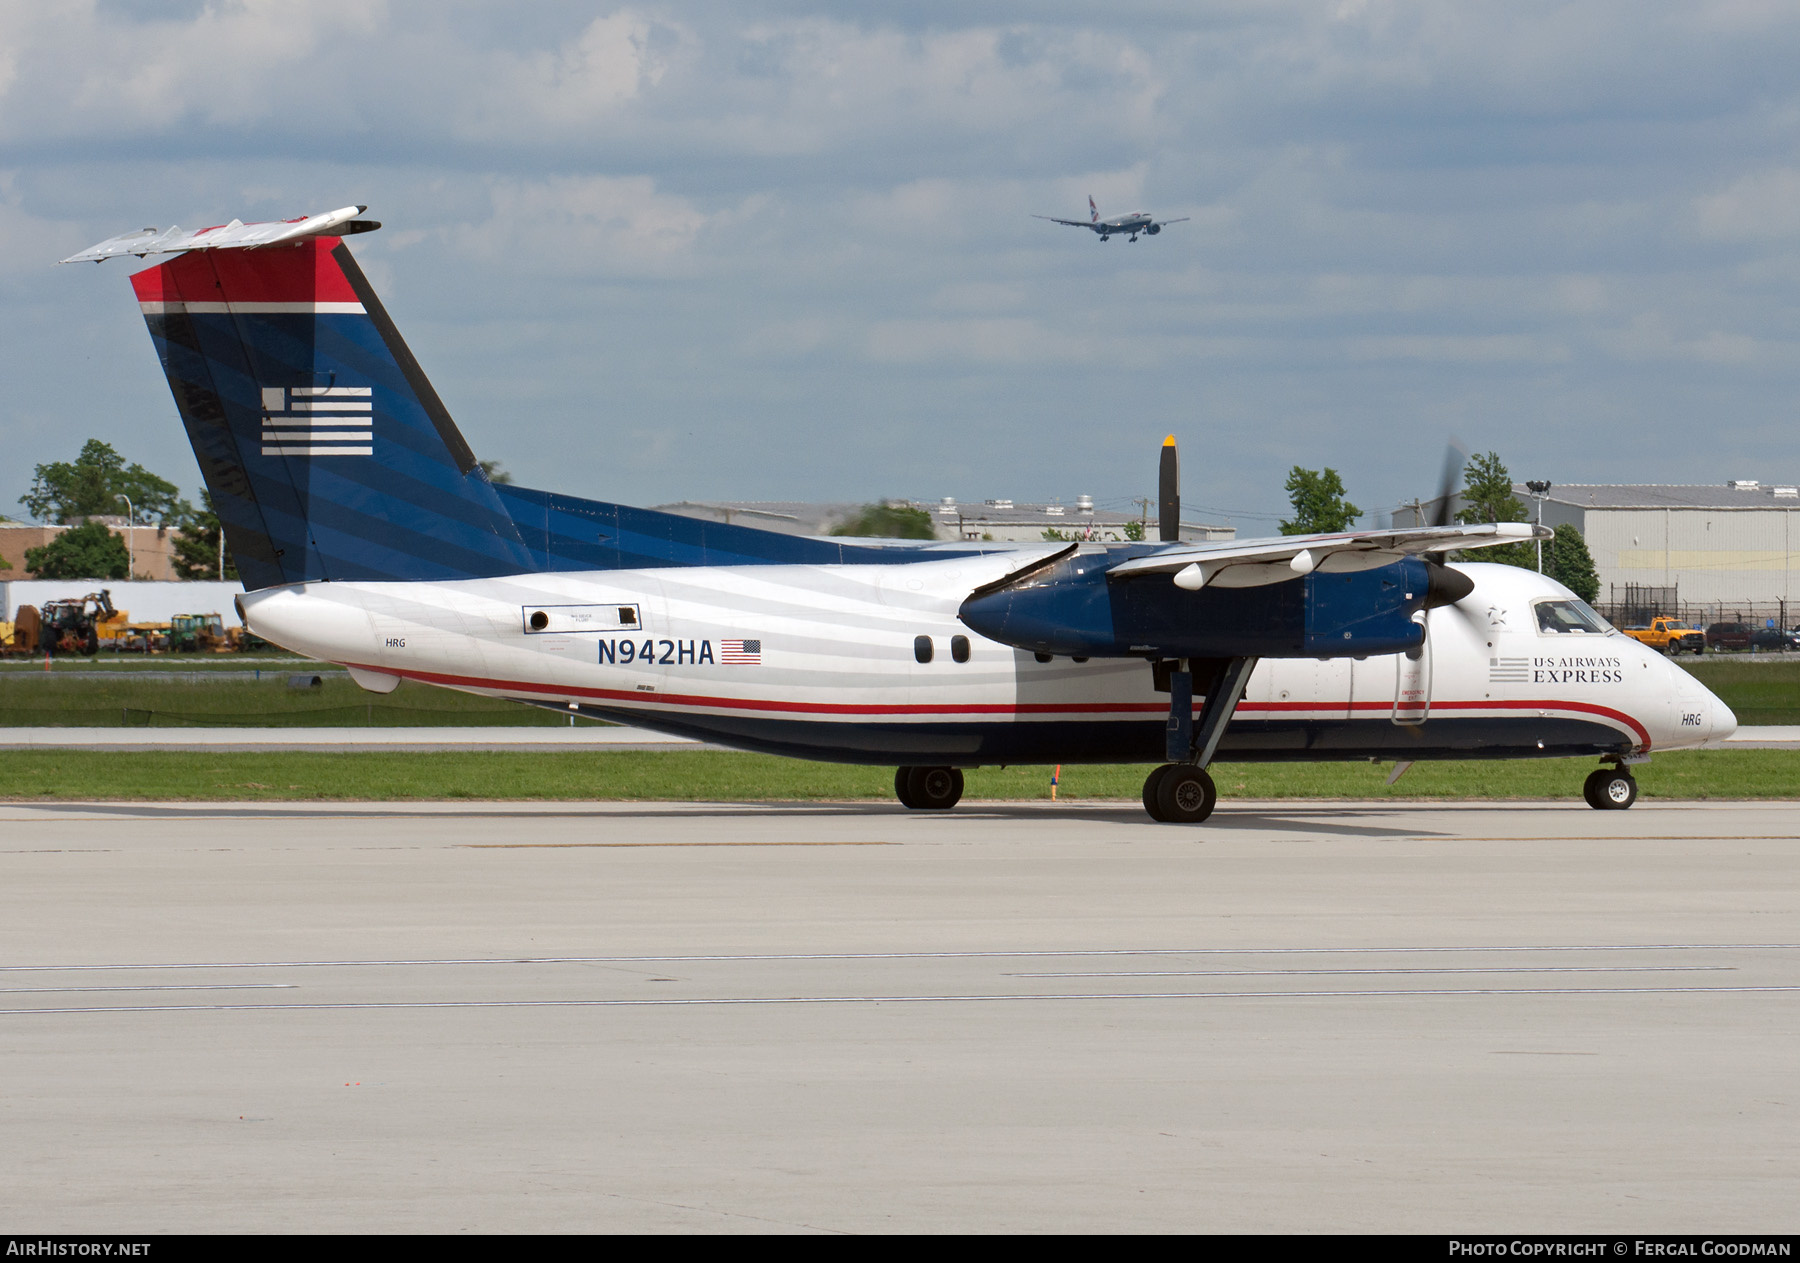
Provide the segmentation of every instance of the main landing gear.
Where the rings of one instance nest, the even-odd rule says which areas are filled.
[[[1169,665],[1168,678],[1171,698],[1166,740],[1167,763],[1154,770],[1145,781],[1142,800],[1146,811],[1155,821],[1166,823],[1202,823],[1212,814],[1217,801],[1217,788],[1207,769],[1257,662],[1253,657],[1207,660],[1180,660]],[[1206,671],[1204,701],[1197,721],[1193,715],[1194,671]],[[1158,668],[1159,687],[1163,670]]]
[[[917,810],[948,810],[956,805],[964,791],[964,777],[959,769],[947,767],[913,767],[901,766],[895,774],[895,790],[899,801],[906,807]]]
[[[1166,764],[1153,770],[1145,782],[1143,793],[1143,806],[1152,819],[1165,823],[1200,823],[1208,818],[1216,805],[1217,791],[1214,781],[1205,769],[1188,764]]]
[[[1585,779],[1582,795],[1590,807],[1600,810],[1621,810],[1629,808],[1636,801],[1638,790],[1636,781],[1624,766],[1597,769]]]

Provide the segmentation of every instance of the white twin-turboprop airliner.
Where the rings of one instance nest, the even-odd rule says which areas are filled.
[[[1213,759],[1276,761],[1433,759],[1579,757],[1601,760],[1583,788],[1594,808],[1627,808],[1637,795],[1630,768],[1655,750],[1698,746],[1735,729],[1732,713],[1682,669],[1611,627],[1563,586],[1519,567],[1446,562],[1445,553],[1550,535],[1527,524],[1446,525],[1195,545],[1175,540],[1174,439],[1165,442],[1161,541],[1009,547],[799,538],[490,482],[342,240],[379,227],[353,207],[287,222],[127,233],[63,261],[175,254],[131,279],[246,590],[240,610],[252,631],[303,655],[344,665],[361,687],[385,693],[406,679],[798,757],[896,766],[896,796],[911,809],[948,809],[961,797],[964,769],[988,764],[1162,761],[1145,781],[1144,807],[1157,821],[1201,822],[1214,810]]]

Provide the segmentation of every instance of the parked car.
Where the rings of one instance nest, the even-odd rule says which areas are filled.
[[[1770,651],[1787,652],[1800,649],[1800,633],[1776,628],[1761,628],[1752,632],[1750,646],[1753,651]]]
[[[1705,635],[1707,646],[1715,650],[1746,650],[1750,648],[1753,629],[1745,623],[1718,622],[1711,625],[1706,629]]]

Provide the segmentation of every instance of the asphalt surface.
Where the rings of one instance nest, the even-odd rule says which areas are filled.
[[[1232,804],[1200,828],[1153,825],[1131,807],[978,806],[932,816],[880,805],[578,804],[382,805],[0,804],[0,1198],[9,1232],[1029,1231],[1792,1232],[1800,1223],[1800,830],[1792,804],[1642,804],[1619,814],[1563,805]]]

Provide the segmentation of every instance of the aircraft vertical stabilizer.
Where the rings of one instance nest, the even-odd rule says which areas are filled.
[[[131,279],[240,573],[248,589],[312,580],[437,580],[484,577],[530,570],[533,562],[509,515],[346,246],[336,236],[317,236],[254,248],[194,248]]]

